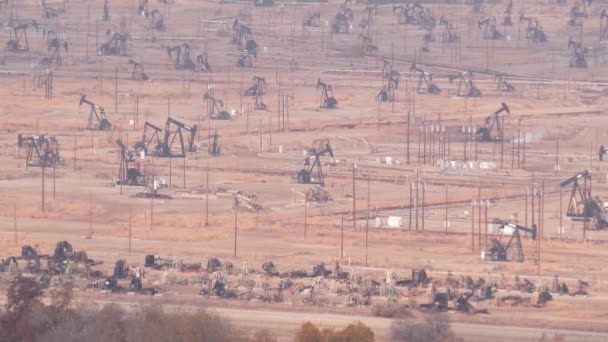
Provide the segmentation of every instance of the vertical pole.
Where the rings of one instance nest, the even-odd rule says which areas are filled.
[[[209,168],[207,164],[206,171],[206,199],[205,203],[206,207],[205,214],[205,220],[204,225],[206,228],[209,224],[208,217],[209,219]]]
[[[484,210],[485,228],[484,249],[485,250],[487,250],[488,242],[488,201],[486,200],[484,204]]]
[[[118,70],[119,69],[115,68],[115,113],[118,113],[118,109],[117,111],[118,105]]]
[[[477,199],[478,207],[478,246],[480,249],[481,251],[481,228],[482,222],[481,217],[482,213],[481,202],[481,188],[479,184],[478,185],[478,195]]]
[[[42,213],[46,212],[45,211],[45,167],[43,163],[42,172],[42,176],[41,174],[42,180],[41,194],[42,206]]]
[[[474,228],[475,224],[474,220],[475,216],[475,199],[474,196],[471,202],[471,248],[472,252],[475,252],[474,233]]]
[[[183,187],[185,190],[186,186],[186,158],[184,155],[183,162]]]
[[[559,215],[560,222],[559,229],[559,235],[561,236],[563,233],[563,212],[562,214],[563,206],[563,192],[560,187],[560,191],[559,189],[560,196]]]
[[[408,110],[407,123],[407,161],[407,165],[411,164],[410,163],[410,113]]]
[[[306,193],[305,196],[304,214],[304,238],[308,237],[307,236],[307,216],[308,198],[308,193]]]
[[[445,188],[445,230],[447,233],[448,229],[448,222],[449,224],[448,217],[448,187],[446,183]]]
[[[130,208],[129,211],[129,235],[128,248],[128,252],[131,253],[132,237],[132,208]]]
[[[343,244],[344,230],[344,218],[342,215],[341,220],[341,229],[340,246],[340,258],[343,259],[344,257],[344,248]]]
[[[234,210],[234,256],[236,259],[237,253],[237,242],[238,226],[237,222],[238,216],[238,208],[237,206]]]
[[[15,203],[14,205],[14,236],[15,244],[17,247],[18,243],[17,226],[17,207]]]
[[[155,177],[154,173],[155,173],[154,165],[154,161],[152,159],[152,182],[150,192],[150,197],[151,201],[150,206],[150,229],[152,232],[153,228],[153,215],[155,188],[155,182],[154,177]]]
[[[169,187],[171,190],[172,186],[172,152],[173,151],[169,150]]]
[[[536,209],[535,203],[535,199],[537,190],[535,184],[533,184],[531,200],[531,224],[534,225],[535,223],[535,207]]]
[[[369,229],[370,209],[370,180],[368,177],[367,182],[367,188],[368,192],[367,197],[367,215],[365,237],[365,257],[366,267],[368,264],[368,237]]]
[[[424,181],[422,184],[422,209],[421,226],[421,230],[424,230],[425,228],[425,200],[426,184]]]
[[[353,200],[352,214],[353,216],[353,228],[356,228],[356,190],[355,171],[355,164],[353,164],[352,174]]]
[[[525,200],[525,205],[524,222],[524,226],[528,227],[528,197],[530,192],[530,188],[528,187],[526,187]]]
[[[556,151],[555,168],[555,172],[559,172],[560,171],[559,158],[559,137],[556,137]]]
[[[92,237],[92,215],[93,211],[92,198],[92,194],[93,193],[89,192],[89,234],[88,238],[91,239]]]
[[[77,138],[78,137],[74,136],[74,160],[73,164],[74,169],[74,173],[76,173],[76,169],[77,157],[76,153],[77,145]]]
[[[408,229],[411,230],[412,226],[412,203],[413,187],[414,183],[410,182],[409,201],[409,220]]]
[[[53,200],[57,199],[56,198],[56,167],[54,163],[53,165]]]

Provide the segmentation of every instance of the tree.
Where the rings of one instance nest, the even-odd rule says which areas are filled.
[[[393,322],[391,330],[392,341],[409,342],[449,342],[454,340],[454,336],[449,325],[449,323],[443,316],[437,315],[428,315],[425,320],[419,321],[412,319],[405,319]]]
[[[41,287],[33,278],[20,276],[14,278],[7,292],[7,301],[5,306],[5,310],[0,317],[0,341],[32,341],[40,327],[33,327],[31,323],[31,314],[36,311],[36,307],[41,307],[40,297],[43,293]]]
[[[306,322],[301,325],[300,331],[295,337],[294,342],[323,342],[321,338],[321,333],[319,329],[315,325],[310,322]]]
[[[345,341],[352,342],[371,342],[375,341],[375,337],[373,331],[363,323],[358,321],[350,324],[345,328],[344,328],[340,334]]]

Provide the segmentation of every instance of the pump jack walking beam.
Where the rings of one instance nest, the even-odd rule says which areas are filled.
[[[99,106],[92,102],[87,100],[85,95],[83,95],[80,100],[79,104],[81,107],[84,103],[90,106],[90,111],[86,130],[112,130],[112,124],[106,119],[105,111],[103,107]]]

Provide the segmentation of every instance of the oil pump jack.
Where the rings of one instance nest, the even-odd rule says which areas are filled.
[[[129,148],[124,145],[120,139],[117,139],[117,144],[121,151],[121,159],[119,168],[118,179],[116,183],[117,185],[138,186],[146,186],[148,182],[146,177],[140,172],[138,163],[135,158],[135,154]],[[135,167],[131,166],[131,165],[135,164]]]
[[[392,65],[390,71],[387,73],[383,73],[383,81],[384,85],[377,95],[377,100],[384,102],[394,102],[396,98],[395,95],[395,91],[399,84],[400,74],[398,71],[392,70]]]
[[[205,92],[203,99],[208,102],[209,107],[208,114],[208,118],[214,120],[230,120],[230,115],[224,108],[224,102],[212,96]]]
[[[164,22],[164,18],[162,14],[158,9],[153,9],[155,10],[150,11],[148,15],[150,19],[150,23],[147,28],[159,31],[163,31],[167,28]]]
[[[375,24],[374,16],[376,15],[377,11],[377,7],[378,6],[374,5],[372,6],[368,6],[365,8],[365,12],[366,16],[361,19],[359,25],[362,30],[366,31],[368,36],[370,36],[370,34],[374,29],[376,25]]]
[[[587,49],[583,47],[581,43],[576,41],[572,38],[570,38],[568,43],[568,47],[570,51],[569,64],[569,68],[587,68],[586,56]]]
[[[141,81],[145,81],[149,80],[149,76],[145,73],[143,65],[134,61],[131,58],[128,62],[128,64],[132,64],[133,65],[132,78],[134,80]]]
[[[473,83],[472,77],[473,73],[469,71],[465,71],[455,75],[449,76],[448,77],[451,85],[455,79],[459,79],[459,83],[457,93],[456,95],[460,97],[481,97],[481,92]],[[466,92],[462,89],[464,83]]]
[[[604,207],[603,203],[597,196],[593,197],[591,193],[591,174],[586,170],[584,170],[560,183],[560,187],[565,187],[572,184],[572,190],[570,196],[567,212],[567,216],[572,218],[583,219],[585,223],[590,219],[593,221],[595,229],[603,229],[608,228],[608,213]]]
[[[112,124],[106,119],[105,111],[103,107],[99,106],[92,102],[87,100],[84,94],[79,101],[79,106],[82,106],[82,104],[86,104],[90,106],[90,111],[86,130],[112,130]]]
[[[261,95],[259,95],[254,97],[255,102],[254,103],[254,110],[259,111],[268,111],[268,107],[263,101],[263,99]]]
[[[503,25],[506,26],[512,26],[512,21],[511,17],[513,5],[513,1],[511,0],[509,0],[504,12],[505,16],[503,21]]]
[[[422,94],[440,94],[441,90],[438,86],[433,83],[432,75],[417,67],[415,63],[410,67],[410,72],[415,72],[419,73],[419,80],[417,88],[417,93]]]
[[[27,29],[34,28],[37,32],[38,26],[36,21],[33,19],[31,23],[23,24],[15,26],[10,33],[9,41],[7,43],[7,50],[15,52],[22,52],[29,51],[29,42],[27,36]]]
[[[99,47],[98,51],[98,55],[109,56],[122,56],[126,55],[126,45],[128,37],[127,33],[118,33],[107,30],[106,35],[107,41]]]
[[[43,13],[44,17],[48,19],[57,17],[60,14],[65,12],[65,1],[62,2],[62,7],[58,8],[55,8],[49,7],[45,0],[42,0],[41,3],[42,6],[44,11]]]
[[[604,41],[608,40],[608,17],[607,10],[603,9],[600,15],[600,41]]]
[[[590,6],[592,1],[590,0],[576,0],[573,6],[570,10],[570,16],[573,17],[578,17],[587,18],[588,16],[587,9],[588,11],[588,6]]]
[[[26,167],[51,167],[62,164],[63,160],[60,155],[58,142],[55,137],[47,137],[43,135],[24,137],[20,134],[18,136],[18,145],[20,148],[27,144],[26,161]]]
[[[43,36],[48,40],[47,47],[47,55],[41,59],[40,64],[48,68],[57,67],[62,65],[61,51],[62,47],[66,53],[68,50],[68,42],[64,40],[63,42],[57,35],[55,31],[43,29]]]
[[[309,157],[308,155],[304,161],[304,167],[297,173],[296,178],[297,182],[303,184],[316,184],[321,186],[325,185],[320,157],[323,156],[328,155],[333,159],[334,158],[333,151],[329,143],[329,139],[318,139],[314,141],[315,147],[308,150]],[[316,171],[316,178],[312,176]]]
[[[510,115],[510,110],[508,106],[503,102],[501,104],[501,108],[496,111],[485,118],[484,125],[477,130],[477,140],[481,142],[498,142],[504,140],[504,121],[500,115],[504,112]],[[492,133],[496,127],[496,134],[494,137]]]
[[[110,11],[109,0],[104,0],[103,12],[104,12],[102,19],[102,21],[103,21],[107,22],[111,20],[110,13]]]
[[[265,78],[257,76],[253,76],[253,78],[254,84],[245,90],[244,95],[247,96],[255,96],[264,95],[264,87],[266,83]]]
[[[195,65],[191,59],[190,48],[189,44],[184,43],[171,47],[166,47],[167,55],[172,59],[175,55],[175,61],[174,65],[177,70],[190,70],[195,71]]]
[[[218,137],[217,129],[215,129],[214,134],[212,137],[212,143],[209,147],[208,149],[209,155],[214,156],[219,156],[221,153]]]
[[[364,53],[368,55],[372,55],[376,52],[377,52],[378,48],[372,41],[370,37],[366,34],[362,33],[360,33],[358,37],[361,40]]]
[[[309,11],[303,23],[304,28],[305,27],[319,27],[320,25],[320,12],[318,11]]]
[[[331,85],[321,82],[319,77],[316,87],[317,89],[321,88],[321,93],[320,108],[335,108],[337,104],[337,100],[331,95],[332,89]]]
[[[208,56],[206,52],[204,52],[196,56],[197,62],[197,63],[200,67],[200,70],[206,72],[211,72],[212,70],[208,61]]]
[[[345,0],[341,6],[338,12],[335,16],[333,21],[331,25],[332,32],[337,33],[350,33],[351,28],[354,17],[352,9],[350,8],[351,0]]]
[[[245,50],[249,51],[252,55],[257,55],[257,44],[253,37],[251,29],[247,26],[239,22],[238,17],[233,23],[233,43],[237,44],[238,50],[240,51]]]
[[[495,76],[495,77],[497,81],[497,90],[507,92],[514,92],[515,90],[515,86],[508,82],[506,74],[499,74]]]
[[[456,30],[451,23],[450,23],[442,16],[440,19],[439,24],[440,28],[442,26],[444,27],[443,34],[443,42],[452,43],[457,41],[457,35]]]
[[[488,251],[486,251],[486,255],[493,261],[508,261],[525,262],[525,256],[521,240],[520,231],[530,233],[532,241],[536,240],[537,228],[535,224],[530,228],[506,221],[498,220],[494,222],[499,224],[504,234],[508,230],[512,232],[509,240],[506,245],[494,238],[491,239],[492,245]],[[515,249],[515,250],[511,259],[509,257],[509,253],[511,249]]]
[[[137,13],[141,16],[143,16],[147,18],[149,13],[148,8],[148,0],[139,0],[139,4],[137,9]]]
[[[537,19],[526,17],[522,14],[520,17],[520,22],[524,21],[528,21],[528,26],[526,32],[526,37],[529,42],[536,43],[542,43],[547,41],[547,38],[544,32],[540,23]]]
[[[483,29],[483,39],[490,40],[501,40],[505,37],[497,30],[496,25],[496,21],[495,17],[490,17],[478,22],[479,29]]]
[[[240,67],[249,68],[253,66],[252,57],[251,59],[252,56],[256,58],[257,58],[257,55],[248,50],[241,50],[238,58],[236,64],[236,66]]]
[[[142,140],[134,145],[134,150],[137,152],[144,151],[146,155],[163,158],[181,158],[185,157],[187,152],[195,152],[196,150],[194,143],[197,132],[197,125],[190,127],[175,119],[169,117],[166,122],[164,129],[147,122],[144,125]],[[177,152],[174,152],[173,146],[176,140],[180,140]],[[182,130],[188,132],[187,136]],[[172,126],[177,127],[172,131]],[[148,134],[151,129],[152,134]]]

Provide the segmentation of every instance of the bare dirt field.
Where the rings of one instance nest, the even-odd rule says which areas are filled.
[[[138,1],[110,1],[110,19],[103,20],[103,0],[76,0],[47,4],[62,13],[46,15],[38,0],[0,2],[0,35],[4,41],[14,40],[14,32],[27,32],[28,51],[0,50],[0,259],[21,254],[21,245],[35,246],[39,254],[52,254],[57,241],[65,240],[104,264],[93,267],[111,276],[115,260],[124,258],[129,266],[142,266],[147,254],[205,265],[212,256],[235,266],[226,276],[227,287],[238,292],[251,282],[250,293],[278,286],[279,276],[260,276],[262,263],[271,260],[281,273],[324,263],[330,270],[338,261],[350,279],[293,279],[294,285],[279,301],[264,302],[251,295],[225,298],[198,296],[204,276],[172,270],[152,271],[143,279],[144,286],[159,286],[163,296],[135,296],[83,290],[91,280],[76,277],[81,302],[160,303],[169,308],[212,307],[246,329],[269,328],[288,341],[303,321],[338,328],[358,319],[373,328],[379,340],[390,340],[390,318],[375,317],[371,306],[388,302],[407,303],[414,317],[423,317],[414,306],[433,301],[426,288],[394,287],[394,280],[411,278],[411,269],[424,268],[439,292],[447,291],[449,273],[458,279],[470,276],[495,285],[494,298],[470,303],[491,314],[477,315],[451,310],[446,314],[457,336],[469,341],[507,340],[608,341],[608,274],[606,270],[608,231],[594,228],[605,210],[585,224],[566,216],[573,186],[559,184],[587,169],[591,195],[606,199],[608,175],[597,151],[606,140],[608,76],[606,54],[606,24],[600,13],[605,4],[594,1],[573,26],[568,23],[574,0],[560,6],[553,1],[514,1],[511,26],[503,26],[507,2],[485,2],[477,14],[468,1],[422,3],[424,13],[436,19],[430,40],[424,24],[401,24],[391,1],[380,1],[371,14],[363,0],[348,5],[354,15],[347,34],[330,32],[342,2],[275,1],[274,7],[256,7],[247,1],[148,1],[149,12],[157,8],[164,17],[165,30],[155,30],[150,19],[138,14]],[[131,150],[142,138],[146,121],[164,129],[168,116],[198,130],[186,157],[159,158],[135,153],[128,168],[138,168],[148,183],[141,186],[117,185],[122,154],[117,138]],[[538,226],[537,239],[522,230],[524,262],[514,262],[514,246],[508,253],[509,261],[482,260],[481,253],[491,248],[493,239],[508,243],[495,219],[514,222],[523,227]],[[27,137],[43,135],[57,139],[63,162],[53,167],[27,166],[28,144],[18,145],[18,134]],[[328,139],[334,156],[318,154],[325,185],[301,184],[296,179],[317,139]],[[236,66],[242,53],[233,42],[233,23],[236,18],[249,29],[258,47],[251,67]],[[581,280],[588,284],[586,296],[557,295],[543,306],[534,305],[542,287],[551,287],[555,275],[575,292]],[[367,305],[353,303],[355,275],[382,283]],[[91,107],[80,101],[82,96],[104,110],[112,130],[86,130]],[[393,101],[378,101],[376,95],[388,81],[381,70],[388,65],[400,75]],[[243,95],[256,75],[265,79],[263,100],[269,110],[254,110],[255,97]],[[103,56],[98,50],[114,32],[125,34],[124,52]],[[472,84],[482,92],[480,97],[458,96],[460,72],[471,71]],[[230,120],[209,120],[210,101],[205,93],[222,101]],[[522,15],[539,21],[548,41],[539,43],[527,38],[531,31]],[[50,52],[51,30],[60,43],[61,64],[54,58],[49,68],[39,61]],[[414,62],[441,90],[440,95],[422,92]],[[569,67],[575,49],[568,46],[569,38],[581,42],[586,68]],[[484,19],[493,17],[502,39],[484,39]],[[321,108],[323,86],[319,80],[331,87],[337,108]],[[150,193],[153,179],[164,185],[156,192],[172,198],[133,198],[136,193]],[[178,58],[192,59],[195,70],[176,68],[177,50],[167,50],[184,43]],[[531,297],[531,304],[499,305],[505,295]],[[533,293],[516,292],[515,277],[532,281]],[[304,200],[313,188],[330,197],[328,201]],[[144,67],[149,80],[136,80],[132,60]],[[320,12],[318,25],[302,25],[311,11]],[[218,156],[209,155],[215,131],[222,150]],[[206,54],[211,71],[202,70],[197,56]],[[489,128],[492,141],[482,141],[479,128]],[[300,292],[298,287],[312,287],[317,297]],[[12,31],[35,20],[38,27]],[[498,76],[515,88],[506,92]],[[10,278],[5,271],[0,283],[4,289]],[[170,154],[179,150],[179,141],[172,141]],[[316,168],[312,168],[313,183],[319,180]],[[504,103],[510,109],[494,116]],[[453,29],[438,23],[442,16]],[[359,22],[372,18],[369,28]],[[364,45],[369,36],[375,48]],[[388,220],[402,219],[396,227]],[[468,77],[460,85],[466,90]]]

